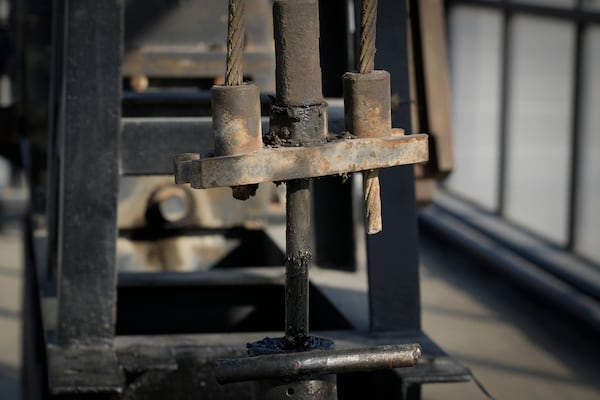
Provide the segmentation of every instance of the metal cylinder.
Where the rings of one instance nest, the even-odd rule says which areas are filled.
[[[322,351],[322,350],[265,355],[238,359],[222,359],[217,361],[215,374],[219,383],[226,383],[265,379],[283,379],[296,380],[308,377],[354,372],[365,372],[385,369],[407,367],[414,366],[421,355],[421,347],[415,343],[407,345],[387,345],[368,348]]]
[[[358,137],[377,137],[388,136],[392,127],[391,116],[390,74],[384,71],[377,70],[364,74],[347,72],[343,76],[343,90],[346,130]]]
[[[337,387],[335,375],[329,375],[324,377],[317,377],[299,381],[271,380],[260,380],[253,383],[252,399],[257,400],[280,400],[284,399],[297,400],[312,400],[316,399],[325,400],[337,400]]]
[[[327,103],[307,106],[285,106],[273,105],[271,109],[270,122],[270,135],[267,135],[267,144],[271,144],[285,146],[312,146],[325,144],[327,135]]]
[[[277,101],[279,105],[296,106],[314,105],[323,103],[319,48],[319,8],[317,0],[276,0],[273,6],[273,15],[276,56],[276,83]]]
[[[252,152],[262,148],[262,134],[259,91],[258,87],[252,83],[245,83],[239,86],[213,86],[211,90],[211,101],[213,129],[216,156],[221,156]]]
[[[311,260],[310,243],[310,181],[305,179],[286,181],[287,188],[286,197],[286,269],[285,292],[285,338],[290,348],[301,347],[308,335],[309,325],[309,264]]]

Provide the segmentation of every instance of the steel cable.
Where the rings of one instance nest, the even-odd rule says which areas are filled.
[[[243,84],[243,77],[242,60],[244,43],[245,27],[245,14],[246,0],[229,0],[228,34],[227,41],[227,52],[225,82],[225,86],[238,86]]]
[[[364,74],[372,72],[374,68],[374,63],[376,48],[375,44],[376,40],[377,0],[363,0],[361,7],[361,35],[359,57],[359,73]],[[381,204],[379,175],[377,170],[363,171],[363,187],[365,216],[368,234],[375,234],[382,230]]]

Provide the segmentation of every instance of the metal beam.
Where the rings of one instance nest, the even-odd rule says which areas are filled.
[[[117,206],[121,83],[121,61],[123,22],[123,2],[119,0],[88,1],[84,0],[67,0],[65,8],[64,45],[64,57],[62,61],[63,92],[59,117],[59,137],[58,150],[60,170],[58,232],[58,340],[61,345],[82,344],[110,344],[114,335],[115,321],[116,281],[115,246],[117,231]]]
[[[413,166],[402,166],[397,168],[380,170],[383,218],[383,231],[376,235],[367,235],[370,321],[371,331],[404,331],[419,330],[421,326],[420,315],[419,269],[416,209]],[[407,53],[406,6],[405,1],[379,0],[378,16],[377,52],[375,62],[376,68],[385,69],[391,73],[391,97],[399,100],[399,105],[392,108],[392,120],[393,126],[408,128],[411,126],[409,101],[410,97]]]
[[[350,173],[370,169],[376,169],[427,161],[428,157],[427,135],[411,135],[393,134],[383,138],[373,138],[341,140],[331,142],[321,146],[305,147],[290,147],[268,148],[259,151],[231,156],[213,157],[191,161],[191,183],[194,188],[206,188],[234,186],[265,182],[273,182]]]

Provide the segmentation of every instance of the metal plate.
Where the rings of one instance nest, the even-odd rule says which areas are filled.
[[[207,158],[192,162],[191,183],[194,188],[206,188],[243,185],[272,181],[279,181],[342,174],[372,169],[377,169],[426,161],[428,159],[427,134],[405,136],[397,134],[381,138],[354,139],[331,142],[321,146],[268,148],[257,152],[231,156]]]

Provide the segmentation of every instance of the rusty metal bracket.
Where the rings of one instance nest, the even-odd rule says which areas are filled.
[[[341,174],[428,161],[427,135],[423,134],[404,136],[402,129],[392,129],[389,136],[376,138],[352,139],[344,139],[333,141],[321,146],[307,147],[293,147],[265,148],[255,152],[228,156],[203,158],[192,160],[190,156],[175,158],[176,183],[191,183],[192,187],[199,189],[244,185],[271,181],[275,182],[293,179],[299,179]]]

